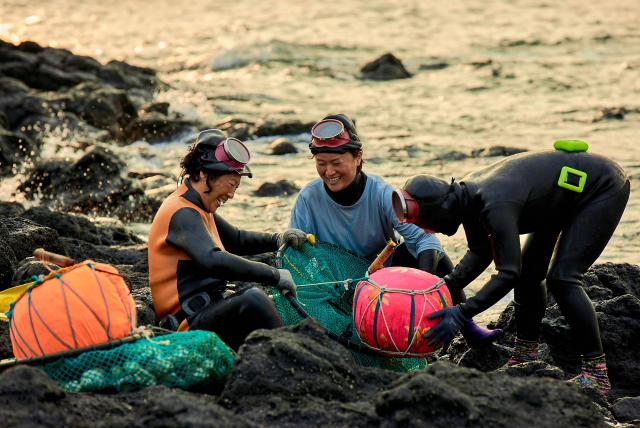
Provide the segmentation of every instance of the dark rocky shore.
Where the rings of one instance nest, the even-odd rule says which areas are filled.
[[[400,373],[356,366],[348,350],[332,340],[312,321],[274,331],[256,331],[248,338],[226,383],[195,392],[157,386],[133,393],[107,395],[66,393],[40,371],[27,366],[11,368],[0,374],[0,418],[3,426],[90,426],[94,427],[217,426],[533,426],[550,427],[640,424],[640,372],[637,361],[640,350],[640,267],[628,264],[602,264],[594,266],[583,279],[585,289],[596,305],[613,388],[608,400],[564,383],[580,368],[567,323],[551,298],[543,321],[541,361],[501,370],[508,357],[514,334],[513,308],[509,305],[494,325],[506,330],[505,339],[487,349],[471,350],[458,338],[447,353],[421,373]],[[20,203],[0,202],[0,290],[35,275],[43,267],[27,258],[37,246],[81,260],[88,258],[113,264],[125,277],[137,303],[139,325],[156,323],[148,283],[147,253],[144,242],[125,227],[127,221],[150,221],[162,198],[149,190],[148,179],[159,173],[128,171],[125,162],[108,149],[110,145],[125,145],[142,138],[152,142],[202,126],[170,113],[167,104],[154,103],[154,94],[163,87],[153,71],[118,62],[103,65],[90,58],[76,56],[65,50],[45,48],[29,42],[16,46],[0,41],[0,178],[21,174],[25,177],[16,191],[40,204],[27,209]],[[290,134],[308,131],[309,123],[251,123],[234,117],[219,125],[237,137]],[[41,158],[43,135],[62,126],[72,132],[65,143],[82,153],[74,162]],[[12,357],[7,323],[0,323],[0,358]],[[109,216],[117,220],[107,221],[94,216]]]

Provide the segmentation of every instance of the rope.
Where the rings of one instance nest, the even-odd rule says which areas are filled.
[[[336,284],[342,284],[347,288],[349,283],[358,282],[365,280],[368,280],[367,276],[359,278],[353,279],[349,279],[338,281],[321,282],[317,283],[309,283],[298,285],[296,285],[297,288],[301,288],[305,287],[314,286],[331,285]]]
[[[389,327],[384,309],[383,298],[384,294],[391,292],[412,295],[410,296],[420,295],[424,296],[421,313],[418,319],[422,321],[426,310],[427,302],[432,310],[436,310],[431,301],[425,296],[434,292],[439,292],[439,288],[446,283],[441,279],[428,289],[422,290],[412,290],[388,288],[381,286],[370,279],[367,279],[367,283],[375,288],[378,292],[376,298],[370,300],[362,313],[355,332],[366,347],[394,356],[405,357],[425,357],[433,354],[436,352],[420,353],[413,353],[409,351],[415,342],[416,334],[412,335],[411,340],[403,352],[395,341]],[[374,332],[374,338],[379,347],[377,339],[377,327],[378,309],[380,310],[386,331],[392,344],[396,351],[391,351],[385,350],[371,346],[365,342],[360,334],[360,330],[365,316],[376,301],[376,311],[373,328]],[[420,329],[421,321],[418,327],[418,332]],[[413,325],[411,325],[409,330],[413,329]],[[362,290],[362,286],[358,292]]]
[[[119,273],[97,268],[91,263],[80,263],[72,266],[53,271],[45,277],[36,277],[34,282],[27,290],[27,320],[38,348],[40,352],[35,352],[28,344],[15,324],[13,316],[11,320],[10,331],[16,345],[22,354],[27,355],[19,342],[23,343],[28,349],[31,355],[38,355],[45,356],[37,334],[35,330],[34,321],[36,317],[53,338],[70,351],[74,351],[79,346],[69,307],[69,298],[73,296],[79,300],[103,329],[108,343],[112,342],[112,337],[110,333],[111,321],[111,315],[103,286],[103,282],[96,272],[122,277]],[[59,282],[58,287],[62,295],[68,325],[73,341],[73,346],[61,338],[45,321],[32,298],[32,290],[46,282],[55,279]],[[98,287],[106,312],[106,325],[93,308],[79,295],[77,291],[61,277],[66,273],[85,266],[91,269],[95,283]],[[127,315],[129,320],[130,330],[133,330],[133,321],[132,308],[125,304],[118,289],[118,295]]]
[[[103,289],[102,284],[96,272],[92,263],[87,263],[87,265],[91,270],[94,277],[98,285],[98,288],[103,301],[107,317],[107,321],[105,333],[109,342],[112,338],[110,333],[111,323],[111,316],[108,303]]]
[[[38,365],[47,364],[55,361],[61,358],[73,357],[88,351],[110,349],[125,343],[129,343],[144,339],[149,340],[162,345],[166,344],[166,341],[153,340],[154,338],[175,332],[154,326],[142,326],[133,330],[131,335],[123,338],[110,341],[102,344],[51,354],[44,356],[21,360],[11,359],[0,360],[0,371],[13,366],[21,364],[28,365]]]

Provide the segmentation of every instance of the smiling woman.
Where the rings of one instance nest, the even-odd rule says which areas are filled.
[[[195,329],[215,331],[230,348],[237,349],[251,331],[260,328],[272,328],[281,326],[282,322],[271,300],[261,289],[253,287],[225,297],[227,281],[250,281],[278,287],[284,292],[295,293],[295,286],[289,272],[239,257],[235,254],[256,254],[275,250],[285,243],[295,246],[301,245],[307,236],[299,230],[289,230],[282,234],[245,231],[234,227],[217,214],[217,210],[234,196],[243,176],[253,176],[247,164],[250,159],[250,152],[240,140],[229,138],[220,130],[207,130],[200,133],[181,162],[181,183],[177,190],[165,200],[154,218],[149,235],[149,262],[150,284],[156,314],[165,328],[181,331]]]
[[[309,147],[314,158],[319,178],[308,184],[300,193],[292,210],[290,226],[315,235],[318,240],[338,245],[370,261],[383,249],[388,241],[399,236],[403,241],[391,259],[391,265],[413,267],[442,277],[450,272],[453,266],[450,260],[443,250],[436,236],[413,224],[400,223],[393,211],[392,202],[393,189],[382,178],[372,175],[367,175],[362,171],[363,161],[362,145],[354,123],[346,115],[339,114],[326,117],[312,127]],[[502,332],[498,330],[491,331],[481,328],[470,319],[462,331],[469,346],[479,346],[495,340]],[[456,303],[465,301],[464,293],[457,293],[453,298]]]

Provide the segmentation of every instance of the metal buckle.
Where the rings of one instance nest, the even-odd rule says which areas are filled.
[[[575,169],[568,166],[564,166],[561,170],[559,178],[557,183],[559,187],[578,193],[582,193],[584,189],[587,177],[587,173],[586,172]],[[572,174],[579,177],[579,181],[577,185],[573,185],[568,182],[569,174]]]
[[[211,298],[208,293],[203,291],[186,299],[181,305],[182,310],[183,310],[187,317],[191,316],[199,312],[208,306],[211,302]],[[200,302],[197,301],[200,300]]]

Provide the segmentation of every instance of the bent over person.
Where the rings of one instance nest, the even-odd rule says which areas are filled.
[[[226,137],[221,130],[208,130],[200,133],[181,163],[182,170],[180,187],[163,202],[153,221],[149,236],[149,261],[150,285],[156,314],[162,327],[180,331],[195,329],[214,331],[230,347],[237,350],[249,333],[257,328],[274,328],[283,325],[271,299],[260,289],[255,287],[224,297],[227,281],[248,281],[277,286],[284,292],[295,293],[295,286],[289,272],[238,256],[274,251],[284,243],[298,247],[307,237],[302,231],[290,229],[281,234],[253,232],[239,229],[223,219],[217,212],[221,205],[233,198],[243,176],[252,177],[248,164],[250,152],[240,140]]]
[[[601,254],[617,226],[625,208],[630,194],[630,181],[621,167],[607,158],[586,152],[587,144],[577,140],[561,140],[556,143],[556,151],[518,154],[510,157],[464,177],[460,182],[446,182],[435,177],[424,175],[413,177],[393,195],[396,211],[405,221],[413,222],[428,229],[452,235],[463,225],[468,243],[468,250],[458,265],[444,278],[449,288],[462,289],[478,276],[493,261],[497,271],[476,295],[464,302],[435,314],[443,320],[426,335],[433,343],[448,344],[466,320],[489,308],[514,288],[515,311],[517,334],[514,350],[509,365],[537,359],[540,324],[545,312],[548,287],[578,341],[583,360],[582,373],[571,381],[607,394],[610,387],[596,313],[591,301],[581,286],[582,276]],[[530,234],[521,249],[520,234]]]

